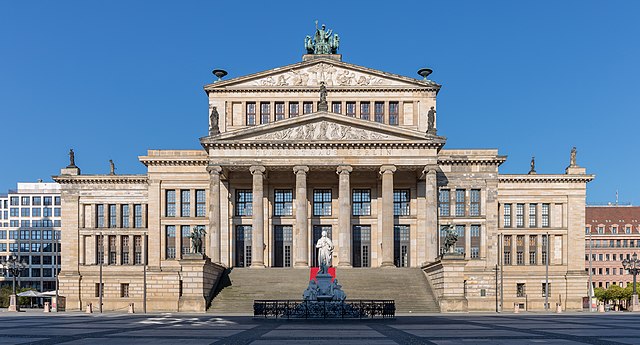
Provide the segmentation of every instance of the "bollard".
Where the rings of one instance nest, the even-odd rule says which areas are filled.
[[[517,313],[515,314],[519,313],[519,305],[518,303],[514,303],[514,313]]]
[[[45,302],[44,305],[44,311],[45,313],[49,313],[50,311],[50,302]]]
[[[557,303],[556,306],[556,313],[562,313],[562,305],[559,303]]]
[[[92,303],[88,303],[86,306],[86,313],[90,313],[94,312],[92,310]]]
[[[605,309],[604,304],[599,304],[598,307],[598,312],[603,313],[605,312]]]
[[[128,313],[133,314],[134,312],[134,303],[132,302],[133,303],[129,303]]]

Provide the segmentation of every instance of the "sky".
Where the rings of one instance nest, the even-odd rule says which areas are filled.
[[[429,78],[443,85],[438,97],[438,134],[447,136],[446,148],[496,148],[509,159],[500,167],[500,173],[527,173],[531,156],[535,156],[538,174],[564,173],[573,146],[577,147],[577,162],[597,178],[588,184],[587,203],[615,202],[617,190],[620,201],[640,205],[639,163],[640,93],[640,2],[632,1],[277,1],[0,1],[0,138],[1,142],[0,193],[15,188],[17,182],[51,181],[68,162],[68,151],[72,147],[83,174],[109,173],[109,158],[115,162],[118,174],[142,174],[146,169],[137,159],[149,149],[200,149],[199,138],[208,133],[208,101],[202,87],[215,79],[210,72],[217,67],[229,71],[228,79],[302,61],[304,37],[315,32],[315,19],[340,35],[342,61],[419,79],[416,70],[427,66],[435,71]]]

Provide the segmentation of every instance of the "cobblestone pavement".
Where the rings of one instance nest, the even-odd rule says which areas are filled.
[[[32,311],[23,313],[0,312],[0,344],[173,344],[187,344],[191,345],[210,344],[366,344],[377,345],[400,344],[640,344],[640,315],[627,313],[595,314],[501,314],[459,314],[415,316],[400,316],[393,320],[303,321],[270,320],[256,319],[245,316],[215,316],[208,314],[189,315],[185,314],[93,314],[71,313],[47,314]]]

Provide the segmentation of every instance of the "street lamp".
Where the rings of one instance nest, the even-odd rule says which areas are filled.
[[[633,285],[632,306],[632,310],[637,312],[638,308],[638,297],[636,289],[636,276],[640,271],[640,260],[635,252],[630,259],[624,259],[622,262],[623,268],[631,274],[633,275]]]
[[[27,262],[20,262],[15,254],[11,254],[13,255],[7,260],[2,260],[0,263],[0,269],[1,269],[12,276],[13,286],[12,294],[10,297],[10,303],[8,311],[19,311],[19,306],[17,302],[16,289],[16,278],[20,276],[23,270],[28,267]]]

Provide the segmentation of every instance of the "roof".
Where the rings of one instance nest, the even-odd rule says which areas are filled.
[[[585,223],[588,224],[624,224],[636,224],[640,222],[640,206],[600,206],[596,207],[590,206],[586,208]]]

